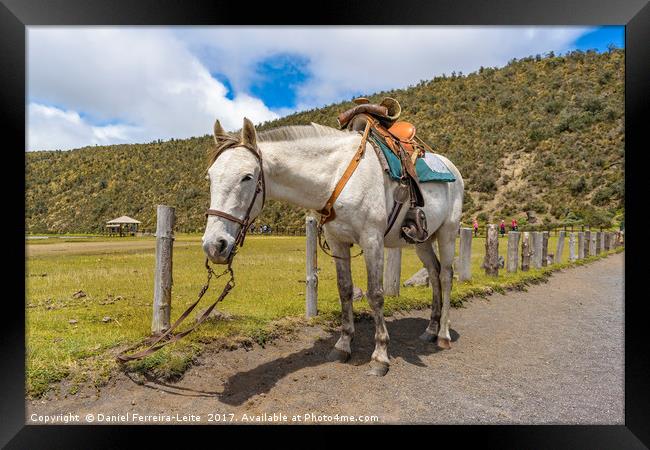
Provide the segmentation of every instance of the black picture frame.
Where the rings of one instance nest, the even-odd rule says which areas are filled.
[[[24,217],[24,172],[18,169],[24,162],[25,131],[26,105],[25,76],[26,26],[39,25],[429,25],[625,25],[625,115],[626,119],[625,140],[626,240],[625,267],[625,426],[438,426],[423,443],[452,439],[456,446],[475,439],[484,447],[513,448],[641,448],[650,445],[649,418],[649,353],[646,349],[647,303],[643,283],[648,246],[642,232],[645,185],[643,158],[650,95],[650,6],[646,0],[605,1],[557,0],[534,2],[527,0],[444,0],[427,2],[408,0],[381,3],[373,1],[285,2],[182,1],[162,0],[119,1],[98,0],[0,0],[0,89],[2,101],[1,120],[3,130],[5,167],[3,192],[9,201],[3,201],[6,216],[5,231],[9,230],[11,238],[4,247],[11,272],[2,284],[11,286],[15,295],[5,295],[0,341],[2,346],[2,368],[0,372],[0,445],[11,448],[122,448],[133,431],[160,439],[169,439],[170,432],[187,431],[187,427],[147,427],[119,426],[120,432],[113,426],[37,426],[25,424],[25,307],[19,300],[25,291],[25,266],[17,262],[25,255],[24,224],[14,218]],[[190,429],[196,440],[220,438],[213,445],[225,445],[225,434],[250,430],[202,427]],[[376,437],[392,430],[372,428]],[[324,432],[333,437],[333,428],[327,427]]]

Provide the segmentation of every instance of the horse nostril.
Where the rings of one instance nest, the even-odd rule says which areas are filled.
[[[227,246],[227,241],[224,239],[218,239],[217,242],[217,250],[219,254],[222,254],[225,250]]]

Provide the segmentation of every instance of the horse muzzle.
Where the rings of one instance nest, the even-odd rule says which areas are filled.
[[[233,252],[234,242],[229,242],[229,240],[223,237],[219,237],[208,241],[204,241],[202,246],[206,255],[211,262],[215,264],[227,264],[230,260]]]

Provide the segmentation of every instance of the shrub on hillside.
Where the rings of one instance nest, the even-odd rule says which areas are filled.
[[[491,193],[496,192],[497,188],[496,180],[497,174],[491,171],[483,170],[485,171],[479,172],[477,179],[474,182],[472,188],[476,191],[484,193]]]
[[[581,177],[577,180],[571,183],[570,187],[570,191],[575,195],[577,195],[584,192],[587,186],[587,184],[584,176],[579,176]]]

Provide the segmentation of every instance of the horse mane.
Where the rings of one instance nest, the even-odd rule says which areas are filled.
[[[312,122],[308,125],[298,125],[284,126],[257,133],[259,142],[269,142],[292,141],[310,138],[328,136],[345,136],[352,133],[346,130],[340,130],[328,126],[320,125]]]
[[[312,122],[308,125],[296,125],[284,126],[256,133],[259,142],[281,142],[327,136],[346,136],[357,133],[346,130],[341,130],[331,127],[318,124]],[[220,153],[226,149],[237,145],[239,141],[239,137],[238,133],[231,134],[227,133],[218,137],[222,140],[221,145],[213,145],[209,147],[207,152],[208,168],[210,168]]]

